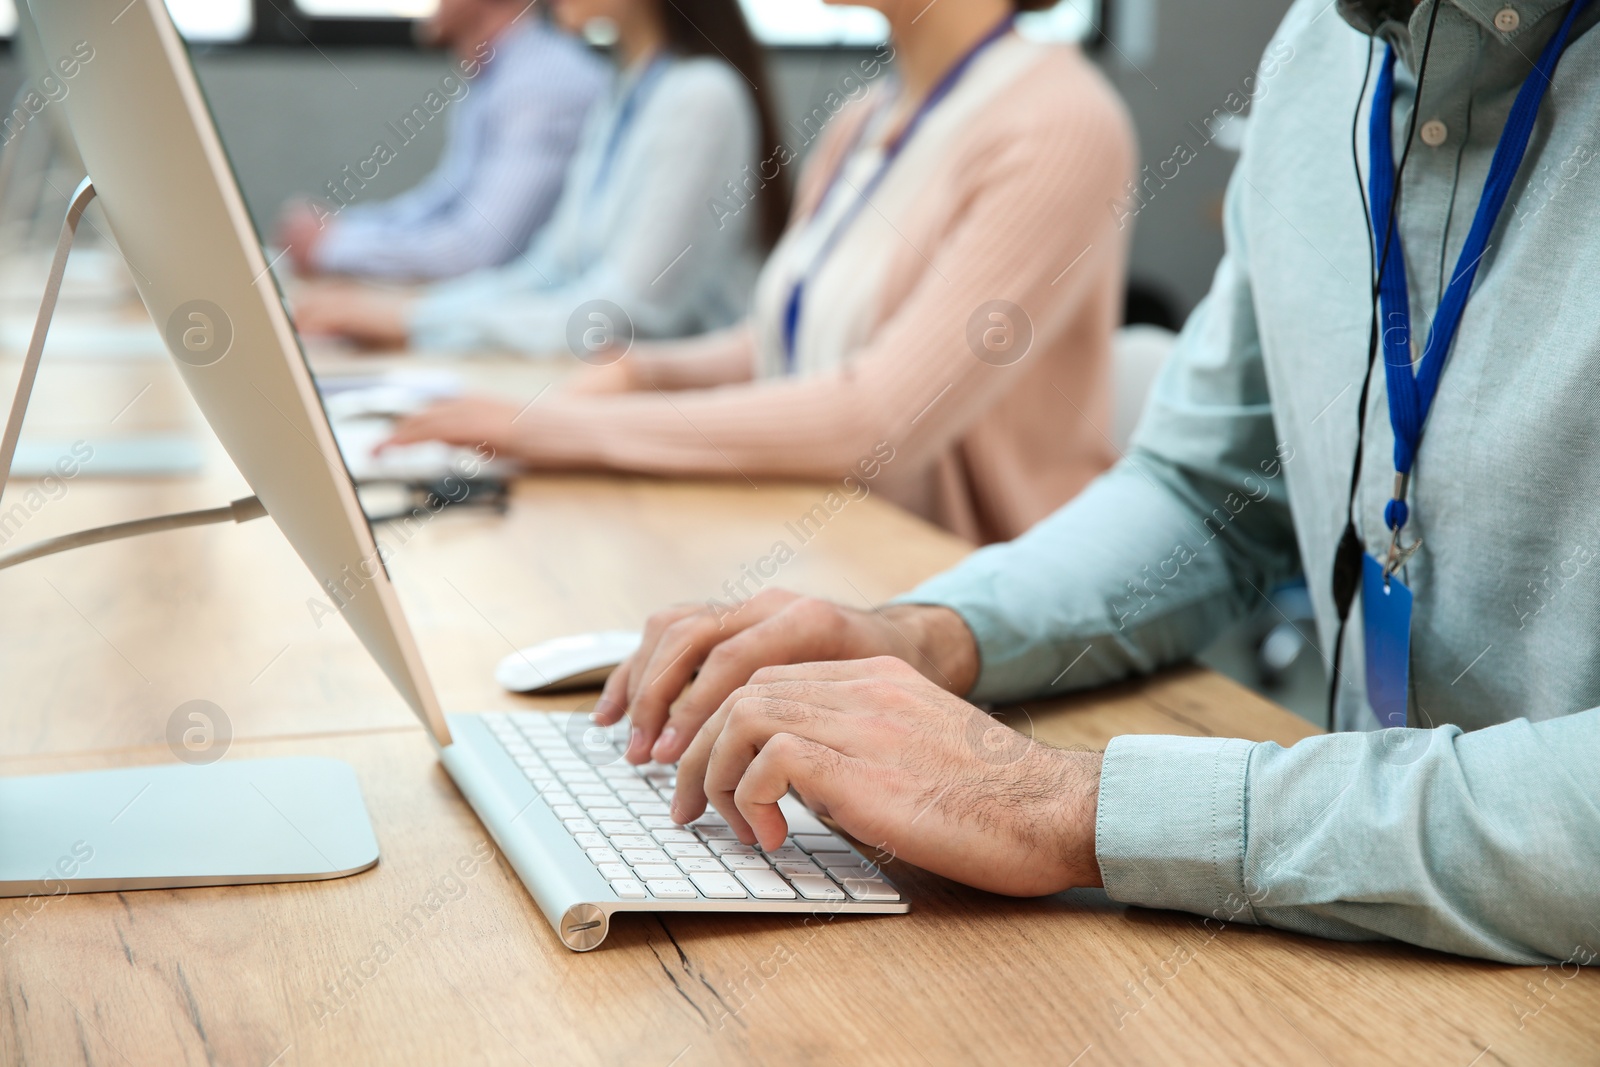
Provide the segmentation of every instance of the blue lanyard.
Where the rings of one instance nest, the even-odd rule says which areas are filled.
[[[1381,331],[1396,472],[1394,496],[1385,509],[1385,522],[1397,537],[1409,518],[1406,491],[1423,430],[1479,267],[1509,192],[1524,159],[1535,121],[1556,67],[1566,47],[1571,27],[1591,0],[1576,0],[1520,89],[1495,152],[1475,216],[1454,273],[1436,311],[1421,358],[1414,372],[1411,343],[1411,322],[1406,267],[1397,220],[1392,220],[1395,192],[1392,128],[1395,52],[1389,46],[1373,98],[1370,125],[1370,200],[1379,268],[1384,327]]]
[[[956,87],[980,55],[1012,29],[1017,16],[1010,14],[973,46],[942,78],[922,102],[908,123],[885,147],[883,159],[877,170],[858,193],[856,200],[831,229],[808,268],[794,284],[785,309],[784,326],[785,363],[788,371],[793,372],[796,355],[796,341],[808,278],[829,258],[835,247],[855,221],[924,120]],[[872,123],[870,119],[858,131],[855,143],[843,154],[813,212],[813,218],[832,197],[845,169]]]
[[[658,54],[640,74],[631,87],[613,119],[606,147],[595,176],[594,191],[599,192],[607,186],[616,157],[628,128],[633,121],[640,106],[670,66],[670,61],[667,56]]]

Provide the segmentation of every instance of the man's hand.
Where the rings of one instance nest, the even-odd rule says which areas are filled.
[[[296,326],[302,334],[341,337],[367,348],[392,350],[405,347],[409,340],[407,315],[411,298],[405,294],[373,289],[356,285],[337,285],[310,289],[294,302],[294,317]]]
[[[944,689],[964,695],[977,680],[978,658],[975,640],[957,613],[942,607],[905,605],[862,611],[772,588],[761,592],[734,609],[685,604],[656,614],[647,621],[640,650],[609,677],[594,714],[595,722],[608,726],[630,714],[633,731],[626,754],[632,763],[677,761],[700,728],[736,688],[745,685],[760,668],[786,664],[893,656],[911,664]]]
[[[928,870],[975,887],[1015,896],[1042,895],[1074,887],[1102,885],[1095,853],[1095,820],[1101,754],[1059,751],[1024,737],[936,685],[898,659],[852,661],[765,668],[729,696],[695,739],[680,764],[671,817],[684,824],[703,814],[709,799],[743,841],[770,850],[782,846],[788,828],[776,802],[793,787],[808,804],[833,818],[853,837]]]
[[[311,201],[294,201],[285,206],[279,218],[276,239],[287,254],[297,273],[307,275],[316,273],[314,259],[316,249],[326,234],[325,218],[330,212]]]
[[[489,446],[496,454],[516,454],[517,429],[514,424],[521,411],[526,407],[491,398],[464,397],[438,403],[398,422],[389,438],[377,447],[379,452],[391,447],[429,441],[437,441],[465,447]]]

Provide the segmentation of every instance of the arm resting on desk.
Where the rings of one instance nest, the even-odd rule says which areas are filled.
[[[735,327],[682,341],[656,343],[637,349],[624,360],[632,389],[674,391],[704,389],[750,381],[754,375],[755,349],[749,323],[742,323]]]
[[[1456,729],[1337,735],[1304,740],[1291,748],[1218,738],[1123,737],[1112,741],[1102,765],[1095,845],[1106,889],[1117,900],[1341,938],[1387,937],[1467,955],[1517,962],[1592,961],[1600,943],[1600,896],[1594,871],[1600,851],[1600,793],[1593,762],[1600,745],[1600,710],[1534,725],[1518,720],[1465,735]],[[902,599],[954,608],[972,629],[982,663],[972,699],[1001,702],[1092,685],[1150,671],[1193,654],[1299,566],[1284,484],[1295,455],[1277,436],[1260,356],[1245,251],[1236,226],[1230,226],[1230,247],[1208,297],[1192,316],[1154,393],[1131,456],[1063,509],[1016,542],[987,548]]]
[[[929,254],[932,262],[916,284],[840,368],[813,374],[766,378],[733,387],[687,391],[664,398],[649,390],[613,398],[554,398],[517,424],[515,439],[489,442],[538,465],[719,476],[738,474],[829,480],[841,477],[885,440],[893,443],[899,469],[918,469],[945,451],[1017,384],[1021,369],[997,368],[974,358],[965,336],[974,305],[999,292],[1028,309],[1041,334],[1072,319],[1100,290],[1095,271],[1120,269],[1123,238],[1099,206],[1120,187],[1123,127],[1108,121],[1086,130],[1059,130],[986,159],[972,198]],[[1093,247],[1077,269],[1062,275],[1060,248]],[[1088,359],[1064,380],[1069,390],[1089,381],[1095,369]],[[937,400],[938,417],[922,418]]]
[[[1274,744],[1204,738],[1124,737],[1113,740],[1103,764],[1097,821],[1097,853],[1107,892],[1124,902],[1197,912],[1224,922],[1252,922],[1337,939],[1392,938],[1445,951],[1515,963],[1591,963],[1600,957],[1600,882],[1594,875],[1600,851],[1600,797],[1593,756],[1600,748],[1600,709],[1538,723],[1517,720],[1464,735],[1457,727],[1311,737],[1286,750]]]

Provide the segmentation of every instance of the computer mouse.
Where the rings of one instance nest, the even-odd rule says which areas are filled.
[[[556,638],[521,650],[504,658],[496,669],[496,682],[511,692],[527,694],[594,688],[600,686],[615,668],[628,659],[640,646],[642,634],[630,631],[609,631]]]

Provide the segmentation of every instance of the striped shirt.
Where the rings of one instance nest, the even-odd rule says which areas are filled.
[[[320,271],[388,278],[438,279],[504,263],[522,253],[553,212],[587,113],[606,89],[607,66],[574,39],[535,19],[522,19],[495,39],[487,62],[454,107],[441,163],[420,185],[393,200],[371,204],[354,203],[339,211],[313,255]]]

